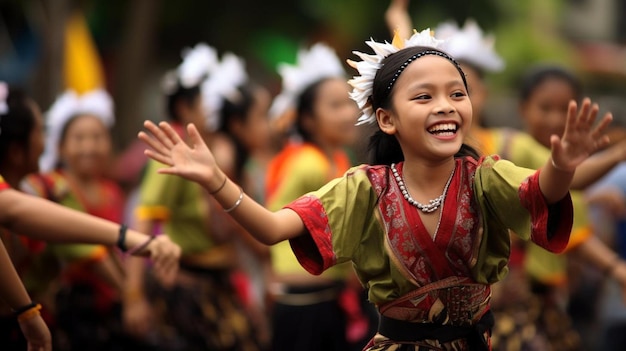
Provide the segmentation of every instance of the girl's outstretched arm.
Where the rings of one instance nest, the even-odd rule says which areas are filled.
[[[211,152],[193,124],[187,125],[187,130],[190,140],[190,145],[183,141],[167,122],[161,122],[158,126],[147,120],[144,125],[150,133],[140,132],[138,137],[150,147],[145,153],[149,157],[168,166],[158,171],[159,173],[179,176],[198,183],[210,192],[223,208],[238,222],[259,241],[269,245],[304,234],[305,229],[301,219],[294,211],[286,209],[271,212],[246,195],[239,186],[230,180],[218,167]]]
[[[120,237],[121,226],[113,222],[70,209],[55,203],[11,189],[0,190],[0,225],[13,231],[13,232],[49,242],[102,244],[109,246],[116,246]],[[151,257],[155,264],[155,269],[162,269],[166,271],[177,270],[181,251],[179,246],[173,243],[165,234],[152,239],[148,236],[133,230],[126,229],[122,244],[134,254]]]
[[[576,168],[585,160],[598,149],[608,145],[609,141],[608,136],[602,134],[613,118],[608,114],[594,127],[594,123],[599,110],[596,104],[592,105],[590,99],[585,98],[579,111],[575,101],[571,101],[569,105],[565,130],[563,136],[551,135],[551,158],[542,169],[539,178],[539,184],[542,192],[548,203],[555,203],[564,197],[569,190]]]
[[[0,281],[2,281],[0,288],[0,299],[15,311],[22,312],[17,318],[23,334],[27,341],[29,351],[36,350],[46,351],[51,350],[51,335],[37,308],[31,308],[26,310],[32,302],[16,271],[1,240],[0,243]]]

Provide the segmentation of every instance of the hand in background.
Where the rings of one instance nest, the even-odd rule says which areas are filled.
[[[50,331],[40,315],[18,322],[28,345],[27,350],[30,351],[48,351],[52,350],[51,341],[51,336]]]

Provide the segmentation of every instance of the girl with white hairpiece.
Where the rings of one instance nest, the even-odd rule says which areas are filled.
[[[375,123],[377,130],[371,138],[372,164],[353,167],[343,175],[275,211],[271,211],[256,203],[222,172],[194,126],[187,127],[192,144],[184,143],[167,123],[154,124],[146,120],[144,125],[150,133],[140,132],[139,136],[150,148],[145,154],[167,166],[158,173],[180,176],[201,183],[235,219],[259,240],[271,245],[288,240],[301,265],[311,273],[318,275],[334,265],[351,261],[360,280],[368,289],[369,300],[377,307],[380,314],[378,333],[366,346],[367,350],[489,350],[493,318],[490,312],[490,287],[506,275],[510,247],[509,228],[525,240],[530,240],[551,251],[559,252],[566,246],[572,222],[572,206],[568,191],[574,170],[590,153],[609,142],[602,132],[610,122],[610,117],[604,118],[596,128],[592,125],[596,116],[585,103],[579,110],[573,102],[568,109],[568,123],[562,136],[553,135],[551,158],[537,171],[519,167],[496,156],[480,157],[463,143],[472,122],[472,109],[463,72],[457,62],[445,52],[437,48],[441,43],[424,30],[405,40],[397,38],[391,43],[366,41],[375,53],[354,52],[363,60],[352,64],[360,74],[349,81],[353,88],[351,95],[362,111],[358,124]]]
[[[9,271],[12,266],[9,261],[2,262],[2,299],[4,303],[0,305],[0,338],[3,348],[14,350],[26,350],[28,342],[28,350],[51,350],[50,334],[42,320],[55,325],[55,321],[51,319],[54,306],[46,299],[50,281],[56,276],[40,276],[41,269],[54,268],[49,265],[42,267],[37,264],[48,243],[87,243],[117,246],[130,254],[151,256],[155,261],[155,268],[167,270],[176,270],[180,249],[165,236],[157,238],[147,236],[113,222],[94,217],[17,191],[22,180],[27,174],[38,172],[38,161],[43,150],[44,138],[43,122],[38,105],[21,90],[0,82],[0,190],[0,208],[0,235],[3,243],[0,255],[4,260],[7,252],[26,288],[27,293],[21,288],[21,284],[11,283],[17,276]]]
[[[231,141],[234,148],[234,155],[227,163],[221,162],[222,169],[245,188],[258,201],[264,201],[264,182],[267,165],[272,155],[270,128],[268,113],[271,100],[269,91],[263,86],[253,81],[246,70],[245,59],[230,52],[223,54],[215,73],[202,84],[203,100],[209,111],[209,125],[213,131],[212,139],[219,135]],[[238,283],[238,289],[256,325],[260,339],[267,345],[270,339],[270,326],[268,325],[266,299],[267,281],[264,269],[269,253],[268,247],[259,242],[242,229],[241,234],[236,236],[240,267],[234,274]]]
[[[22,184],[23,191],[58,203],[69,208],[90,214],[122,225],[122,213],[124,198],[121,188],[108,175],[112,158],[112,147],[110,129],[114,123],[113,101],[105,89],[96,89],[79,95],[74,90],[68,90],[57,98],[46,114],[46,146],[40,162],[41,173],[36,173],[25,178]],[[74,244],[49,244],[40,255],[40,262],[58,263],[62,269],[59,290],[54,292],[56,327],[53,334],[55,340],[59,342],[56,346],[60,350],[79,347],[98,349],[116,346],[121,338],[114,331],[121,320],[119,312],[120,296],[123,290],[123,272],[119,256],[102,245]],[[81,306],[80,301],[91,301]],[[80,315],[74,312],[80,308]]]
[[[349,97],[349,87],[346,83],[346,74],[342,63],[332,48],[323,43],[316,43],[309,48],[299,50],[295,64],[282,64],[277,67],[282,79],[283,89],[273,102],[270,112],[275,120],[291,120],[291,134],[286,144],[270,162],[267,173],[266,206],[271,210],[276,210],[308,192],[317,189],[333,178],[340,176],[350,168],[351,162],[346,149],[353,145],[357,131],[354,125],[354,119],[358,112],[356,104]],[[360,296],[361,289],[349,264],[338,265],[319,276],[313,276],[301,267],[287,241],[271,247],[271,276],[270,294],[274,302],[272,311],[273,349],[277,351],[294,349],[305,350],[318,350],[327,347],[334,350],[346,350],[353,344],[362,347],[370,336],[368,321],[361,309]]]
[[[181,178],[158,176],[155,171],[163,166],[149,159],[138,187],[136,202],[132,204],[134,211],[134,227],[149,233],[162,226],[167,230],[168,236],[182,248],[181,270],[172,276],[161,276],[145,272],[145,262],[134,260],[128,262],[127,283],[124,298],[124,320],[127,331],[156,350],[257,350],[261,349],[253,324],[235,287],[233,274],[239,267],[239,255],[235,236],[243,231],[231,220],[223,214],[219,206],[201,186]],[[214,49],[208,50],[206,45],[200,44],[184,53],[181,65],[166,75],[163,86],[167,107],[168,120],[183,138],[183,125],[193,124],[199,129],[219,159],[220,164],[229,170],[234,154],[230,140],[216,132],[215,114],[219,100],[206,92],[236,93],[234,86],[220,80],[231,78],[232,70],[225,70]]]

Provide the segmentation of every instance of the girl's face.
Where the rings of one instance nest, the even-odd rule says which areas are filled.
[[[411,156],[433,160],[438,160],[452,156],[458,152],[468,132],[472,122],[472,105],[460,74],[454,65],[448,60],[438,56],[428,55],[420,58],[406,68],[398,78],[393,88],[392,95],[392,106],[390,110],[378,109],[377,114],[379,125],[384,132],[396,135],[406,158]]]
[[[245,120],[240,126],[235,129],[238,137],[250,153],[255,150],[267,149],[270,142],[270,128],[268,116],[268,111],[270,106],[271,100],[269,92],[262,88],[257,88],[254,93],[254,100],[249,110]]]
[[[569,83],[562,79],[552,77],[546,79],[538,85],[535,88],[526,101],[523,101],[520,108],[521,115],[525,122],[527,131],[538,141],[546,147],[550,147],[550,138],[552,134],[560,135],[564,132],[568,107],[570,100],[576,99],[575,92]]]
[[[321,143],[335,147],[342,147],[350,145],[354,143],[357,135],[357,130],[355,125],[358,114],[358,108],[356,104],[349,96],[350,87],[344,79],[334,78],[322,82],[318,89],[317,97],[314,108],[315,114],[314,118],[309,118],[307,127],[314,139]]]
[[[110,160],[111,152],[111,143],[109,131],[99,118],[89,115],[84,115],[76,117],[70,121],[66,128],[65,136],[61,141],[59,153],[60,159],[64,164],[66,168],[78,175],[84,177],[98,177],[105,173]]]
[[[39,160],[44,150],[45,136],[43,118],[40,110],[37,104],[31,100],[30,104],[33,112],[34,124],[29,136],[28,148],[28,152],[26,155],[26,168],[25,170],[26,174],[35,173],[39,171]]]

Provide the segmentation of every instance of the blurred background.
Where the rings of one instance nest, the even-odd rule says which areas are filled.
[[[113,135],[117,150],[122,150],[134,140],[143,120],[163,118],[162,102],[159,98],[159,82],[164,72],[180,63],[182,49],[203,41],[222,52],[231,51],[244,57],[250,74],[276,94],[281,87],[275,68],[278,62],[293,62],[299,47],[321,40],[333,46],[342,58],[354,58],[351,50],[368,50],[363,42],[371,37],[379,41],[390,39],[383,17],[389,1],[373,0],[254,0],[202,1],[180,0],[0,0],[0,79],[24,87],[39,103],[43,110],[69,85],[87,90],[94,84],[103,84],[114,97],[117,120]],[[495,35],[497,50],[507,63],[505,71],[488,77],[492,90],[490,114],[485,116],[488,126],[516,125],[516,87],[519,76],[528,65],[544,61],[562,63],[575,70],[583,78],[588,94],[600,102],[602,110],[613,110],[617,125],[624,125],[626,118],[626,0],[538,0],[516,1],[476,0],[413,0],[410,5],[413,21],[418,29],[435,26],[442,21],[454,18],[460,25],[468,18],[474,18],[485,31]]]

